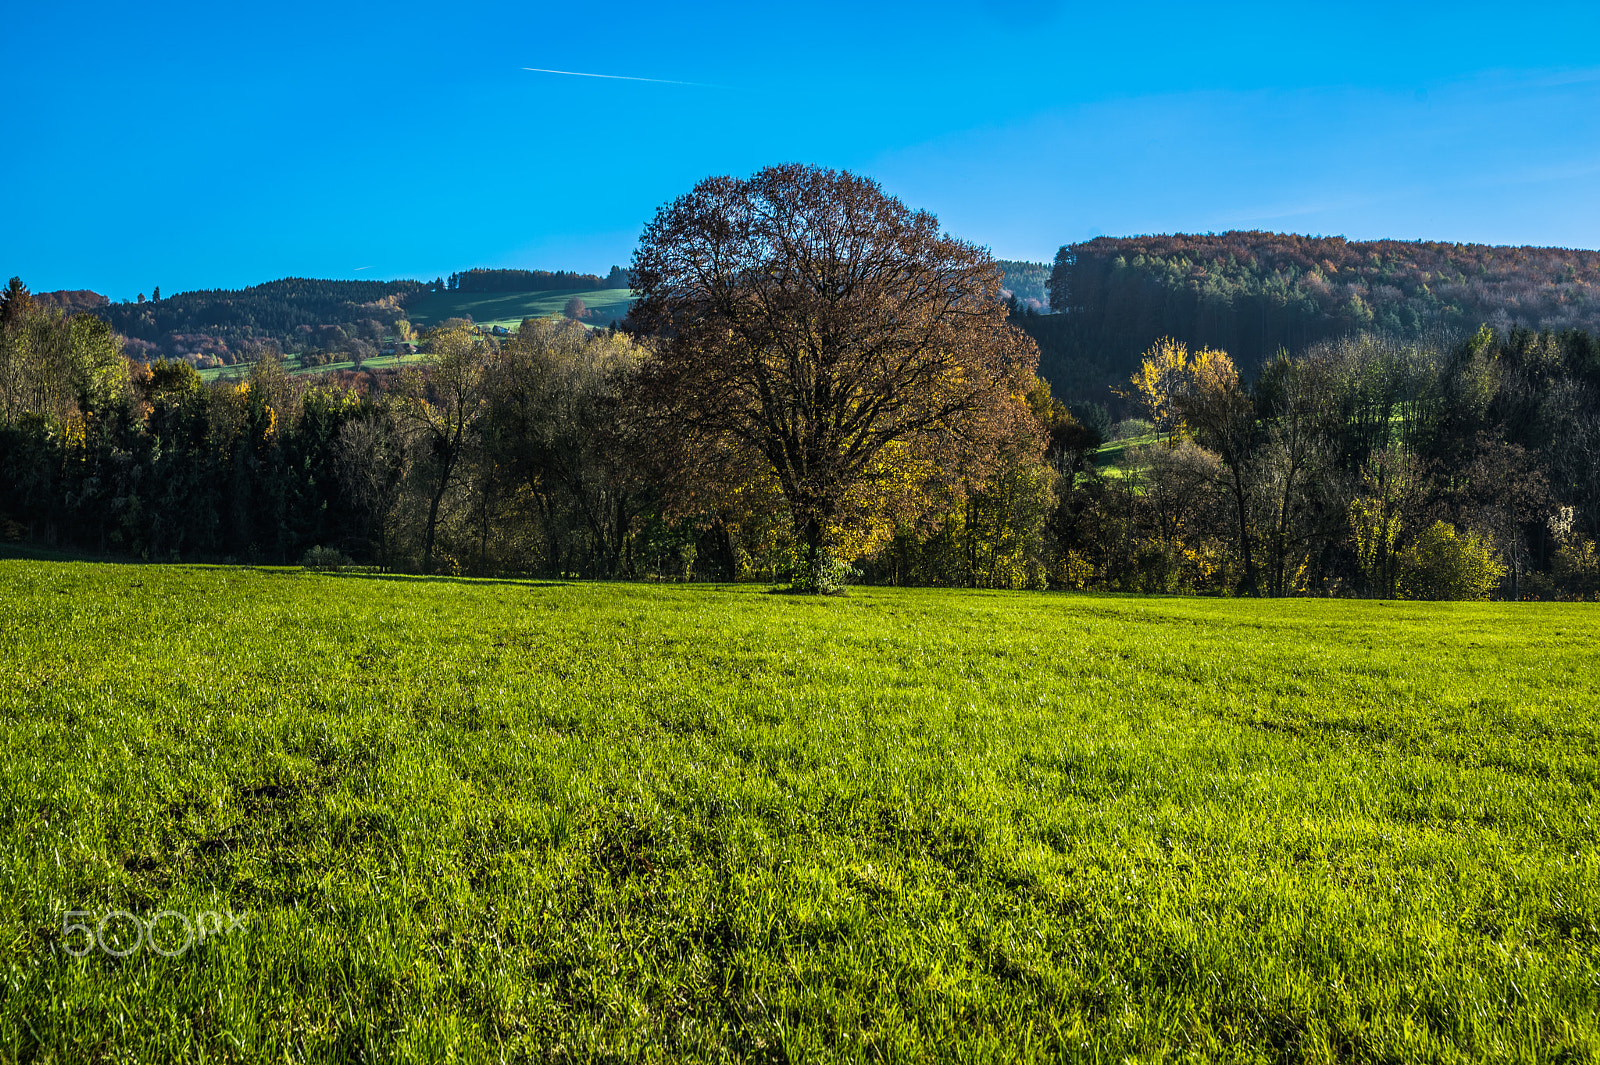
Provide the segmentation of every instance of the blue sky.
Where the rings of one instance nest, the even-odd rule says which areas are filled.
[[[282,276],[429,277],[475,266],[593,270],[626,263],[638,233],[659,205],[706,176],[797,160],[870,174],[910,205],[934,210],[948,230],[1008,258],[1049,259],[1061,244],[1101,234],[1242,229],[1600,248],[1600,4],[1007,4],[720,4],[290,3],[17,5],[0,33],[0,95],[8,105],[6,151],[0,154],[0,277],[19,273],[34,289],[91,288],[121,299],[140,291],[239,286]],[[664,80],[673,84],[532,73],[526,66]]]

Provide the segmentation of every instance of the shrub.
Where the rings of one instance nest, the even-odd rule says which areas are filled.
[[[1399,593],[1402,598],[1425,600],[1486,600],[1506,575],[1506,567],[1488,540],[1471,531],[1459,532],[1446,522],[1437,521],[1403,552],[1400,562]]]
[[[1552,569],[1556,585],[1563,594],[1571,595],[1581,600],[1594,598],[1600,594],[1600,556],[1593,541],[1570,535],[1554,555]]]
[[[798,562],[794,570],[791,586],[792,591],[819,594],[842,594],[845,590],[849,580],[861,576],[861,572],[846,562],[820,551],[815,562]]]
[[[1146,435],[1154,431],[1155,427],[1150,421],[1136,417],[1122,420],[1116,424],[1113,430],[1113,436],[1117,439],[1128,440]]]
[[[307,569],[338,572],[352,563],[351,559],[335,549],[321,546],[315,546],[305,551],[300,564]]]

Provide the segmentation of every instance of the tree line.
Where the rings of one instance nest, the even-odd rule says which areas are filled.
[[[1143,431],[1115,465],[1076,481],[1057,514],[1067,584],[1151,591],[1205,591],[1271,595],[1327,594],[1417,598],[1592,597],[1600,588],[1594,545],[1600,526],[1600,339],[1584,331],[1500,333],[1486,326],[1449,345],[1368,334],[1324,340],[1298,356],[1279,355],[1246,381],[1225,353],[1164,339],[1152,346],[1124,390],[1146,417],[1124,433]]]
[[[444,284],[445,290],[475,293],[516,293],[549,291],[594,290],[627,288],[629,284],[627,271],[614,265],[606,277],[578,272],[511,269],[492,269],[478,268],[451,274]]]
[[[606,277],[578,272],[474,269],[425,282],[410,280],[384,281],[339,281],[305,278],[287,278],[234,290],[198,290],[162,297],[159,286],[133,301],[113,303],[95,292],[77,291],[38,294],[39,305],[69,314],[90,312],[105,319],[123,339],[128,354],[147,363],[161,358],[186,360],[201,368],[249,363],[271,348],[286,353],[322,353],[359,359],[376,353],[387,336],[405,338],[408,308],[432,294],[449,291],[489,293],[611,289],[628,287],[627,271],[615,266]]]
[[[1064,405],[1037,373],[1039,350],[1017,321],[1036,319],[1003,298],[1003,270],[981,249],[938,232],[937,222],[851,174],[793,166],[707,181],[665,206],[643,236],[630,273],[640,298],[625,329],[588,330],[567,319],[533,319],[504,339],[456,326],[427,334],[423,365],[379,377],[290,375],[269,355],[241,379],[204,383],[187,363],[130,361],[103,320],[35,305],[17,280],[0,303],[0,528],[5,537],[154,558],[357,564],[430,573],[781,580],[800,590],[830,591],[847,582],[1220,594],[1585,598],[1600,592],[1600,343],[1590,331],[1477,328],[1449,339],[1362,332],[1325,338],[1243,374],[1227,351],[1165,337],[1148,344],[1116,388],[1130,419]]]

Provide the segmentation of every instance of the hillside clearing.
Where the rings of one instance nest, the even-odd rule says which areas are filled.
[[[625,316],[634,297],[630,289],[600,289],[515,293],[480,293],[453,291],[434,293],[408,305],[408,316],[419,331],[435,326],[452,317],[470,317],[476,325],[515,328],[526,318],[560,315],[570,298],[580,298],[595,316],[588,324],[604,326]]]

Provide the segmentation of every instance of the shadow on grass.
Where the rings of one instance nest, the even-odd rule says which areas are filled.
[[[473,585],[505,585],[534,588],[565,587],[573,582],[530,579],[500,578],[481,578],[391,573],[371,573],[305,570],[309,573],[319,572],[325,576],[336,578],[416,583],[451,583]]]
[[[82,550],[59,549],[24,543],[0,543],[0,559],[64,562],[77,562],[136,565],[149,565],[143,560],[135,557],[96,553]]]
[[[319,571],[292,564],[275,564],[240,562],[162,562],[129,556],[54,549],[25,544],[0,543],[0,560],[16,560],[54,562],[71,562],[134,567],[159,567],[164,569],[205,570],[227,569],[244,570],[273,575],[316,573],[337,578],[409,582],[437,582],[482,585],[508,585],[533,588],[564,587],[573,582],[507,578],[478,578],[389,573]]]

